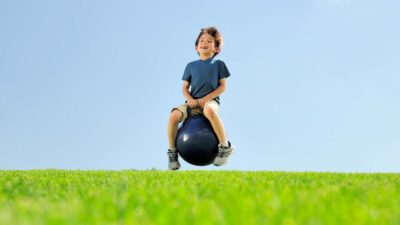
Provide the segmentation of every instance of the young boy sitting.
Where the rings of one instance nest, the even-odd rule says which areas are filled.
[[[179,123],[187,120],[187,107],[190,107],[192,116],[201,112],[209,120],[219,140],[218,150],[218,154],[212,165],[219,166],[224,165],[231,154],[235,149],[227,139],[223,123],[219,115],[219,95],[226,90],[227,80],[230,74],[225,64],[222,60],[213,59],[221,50],[223,46],[222,37],[218,30],[214,27],[202,28],[195,42],[195,47],[200,59],[187,64],[182,78],[183,82],[183,95],[186,100],[185,104],[179,106],[172,109],[169,120],[168,129],[168,135],[169,147],[168,151],[169,161],[169,169],[176,170],[180,168],[180,164],[178,160],[178,153],[175,144]]]

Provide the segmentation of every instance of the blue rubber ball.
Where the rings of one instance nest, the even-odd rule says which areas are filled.
[[[209,121],[202,113],[198,115],[190,116],[184,122],[180,128],[179,128],[176,140],[176,145],[179,155],[187,162],[191,164],[199,166],[203,166],[208,165],[212,163],[216,157],[218,152],[218,139]]]

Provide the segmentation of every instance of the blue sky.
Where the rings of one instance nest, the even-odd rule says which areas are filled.
[[[191,3],[187,1],[0,1],[0,169],[167,169],[166,151],[168,147],[166,129],[170,109],[184,101],[181,91],[181,78],[186,64],[198,58],[194,48],[194,41],[202,27],[215,26],[222,32],[225,46],[218,58],[225,62],[232,75],[228,80],[228,87],[221,97],[221,116],[225,124],[229,140],[236,146],[237,151],[226,167],[196,167],[182,162],[182,170],[273,170],[296,171],[381,172],[400,172],[400,142],[400,32],[398,28],[400,3],[396,1],[326,0],[292,1],[204,1]]]

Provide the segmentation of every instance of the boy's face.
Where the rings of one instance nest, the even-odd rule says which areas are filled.
[[[214,39],[210,34],[206,33],[202,35],[201,35],[197,46],[195,48],[198,53],[202,55],[212,55],[218,50],[215,48],[215,44]]]

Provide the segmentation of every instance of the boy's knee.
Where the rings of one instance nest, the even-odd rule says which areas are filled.
[[[210,119],[212,119],[218,116],[218,110],[213,107],[211,107],[205,106],[203,110],[203,112],[204,116]]]
[[[177,109],[175,109],[171,112],[170,117],[170,122],[176,124],[178,124],[181,120],[183,116],[183,113]]]

